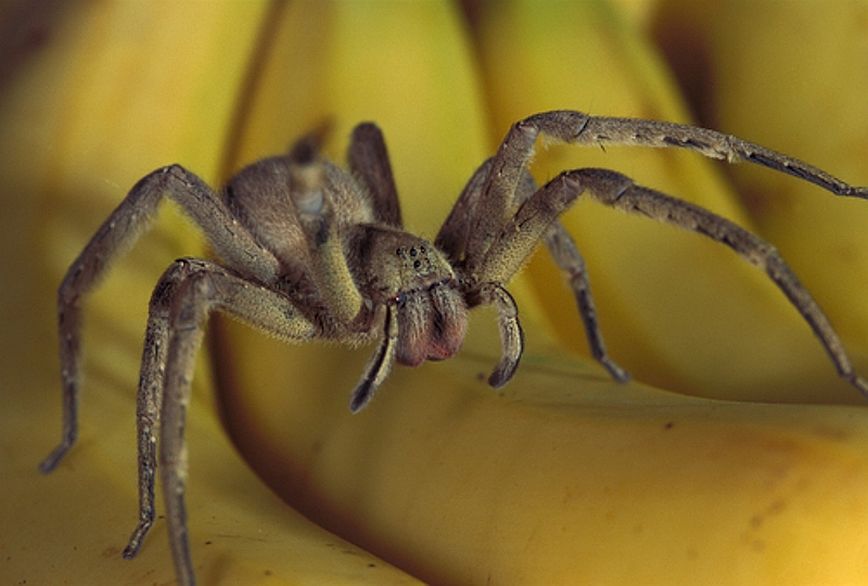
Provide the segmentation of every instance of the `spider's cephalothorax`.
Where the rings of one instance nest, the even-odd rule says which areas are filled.
[[[237,173],[218,197],[196,175],[177,165],[162,168],[141,179],[101,227],[71,266],[58,291],[63,411],[63,441],[40,466],[45,473],[53,469],[76,440],[79,385],[80,302],[118,252],[132,244],[165,195],[175,200],[204,231],[221,263],[191,258],[176,260],[161,277],[151,297],[138,393],[139,521],[123,554],[133,558],[154,520],[154,476],[159,459],[172,551],[180,584],[194,584],[184,509],[185,464],[183,430],[194,362],[207,316],[214,310],[226,312],[287,340],[331,339],[353,344],[377,339],[378,345],[350,401],[353,412],[365,406],[395,361],[411,366],[454,356],[465,337],[468,309],[484,303],[497,307],[502,356],[488,380],[499,388],[513,376],[522,352],[523,341],[516,304],[504,286],[542,240],[569,280],[593,355],[616,380],[625,381],[629,375],[609,358],[600,335],[583,260],[557,217],[584,193],[602,203],[685,227],[725,244],[765,272],[794,305],[814,331],[841,376],[868,396],[868,384],[856,374],[827,318],[771,245],[722,217],[694,205],[638,185],[619,173],[601,169],[567,170],[538,189],[527,169],[537,135],[582,145],[626,144],[687,148],[713,158],[756,163],[808,181],[841,196],[868,198],[868,188],[853,186],[800,161],[728,135],[691,126],[638,119],[592,117],[572,110],[535,114],[514,124],[494,155],[473,174],[432,244],[405,231],[383,137],[375,124],[360,124],[351,135],[347,171],[319,157],[319,133],[302,138],[287,155],[260,160]]]
[[[355,256],[351,271],[361,293],[375,305],[385,305],[394,316],[397,324],[396,360],[402,364],[416,367],[425,360],[439,360],[451,357],[459,349],[464,337],[467,321],[467,307],[454,272],[448,261],[431,243],[403,231],[369,225],[353,228],[351,237],[347,239],[348,256]]]

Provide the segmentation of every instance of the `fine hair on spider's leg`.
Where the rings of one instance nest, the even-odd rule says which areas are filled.
[[[104,274],[111,262],[132,246],[143,231],[147,228],[163,197],[168,196],[177,202],[193,220],[201,226],[218,254],[231,266],[244,266],[249,273],[265,281],[270,280],[278,271],[278,261],[260,246],[237,222],[210,188],[196,176],[180,166],[173,165],[153,172],[140,180],[101,226],[69,268],[58,290],[59,349],[62,383],[63,426],[61,443],[38,466],[43,473],[51,472],[76,441],[78,432],[77,409],[80,389],[81,321],[81,301]]]
[[[361,310],[363,301],[350,273],[338,229],[334,210],[326,193],[325,178],[326,169],[311,146],[302,141],[293,148],[291,157],[300,157],[290,164],[290,194],[298,214],[298,221],[305,235],[310,261],[309,273],[324,303],[337,321],[350,322]]]
[[[593,358],[605,368],[613,379],[619,382],[627,382],[630,378],[629,373],[615,362],[608,354],[598,322],[596,308],[591,290],[585,262],[569,232],[565,229],[558,219],[551,223],[543,239],[552,258],[566,277],[574,298],[585,332],[587,342]],[[512,213],[538,190],[537,184],[526,168],[517,186],[515,197],[516,202]]]
[[[435,246],[446,254],[453,266],[463,264],[465,258],[466,246],[469,241],[472,220],[476,216],[479,199],[490,173],[493,158],[489,158],[481,165],[477,169],[468,181],[441,227],[434,241]]]
[[[582,321],[591,355],[607,370],[612,378],[620,383],[630,380],[630,374],[610,357],[606,348],[598,322],[596,308],[591,291],[585,262],[573,240],[565,228],[556,220],[546,232],[545,239],[547,247],[556,263],[567,276]]]

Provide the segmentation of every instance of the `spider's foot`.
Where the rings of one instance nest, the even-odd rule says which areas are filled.
[[[849,373],[851,374],[845,375],[845,379],[852,385],[857,388],[862,395],[866,398],[868,398],[868,381],[859,376],[854,373]]]
[[[44,474],[47,474],[53,471],[65,455],[73,445],[73,440],[65,440],[54,449],[39,465],[39,471]]]
[[[612,378],[619,383],[627,383],[631,378],[629,372],[624,369],[607,357],[603,357],[598,359],[600,363],[604,366]]]
[[[139,552],[145,536],[152,525],[152,520],[143,520],[138,523],[135,529],[122,553],[123,559],[133,559]]]
[[[492,388],[497,389],[503,386],[513,377],[518,365],[518,360],[515,360],[504,357],[489,376],[488,383]]]

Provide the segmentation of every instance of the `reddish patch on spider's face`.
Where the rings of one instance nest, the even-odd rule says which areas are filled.
[[[399,363],[410,366],[417,366],[426,360],[443,360],[451,357],[461,348],[467,327],[467,308],[461,295],[454,289],[445,285],[434,287],[427,291],[414,292],[403,297],[398,303],[397,314],[399,332],[396,350],[396,359]]]

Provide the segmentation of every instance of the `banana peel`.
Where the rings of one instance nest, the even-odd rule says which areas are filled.
[[[35,467],[60,437],[54,295],[62,273],[99,224],[140,176],[159,166],[176,160],[216,184],[247,68],[269,7],[266,3],[99,3],[57,6],[11,7],[5,26],[23,40],[3,56],[8,89],[0,96],[2,197],[3,285],[0,385],[6,404],[0,415],[3,473],[0,503],[0,584],[169,584],[175,577],[163,522],[158,520],[137,559],[124,561],[120,554],[137,519],[135,465],[135,391],[148,296],[161,271],[174,257],[205,252],[195,230],[168,205],[157,225],[114,269],[87,305],[81,440],[51,476],[40,475]],[[417,580],[315,525],[279,501],[244,464],[220,428],[209,369],[204,359],[195,376],[195,397],[188,426],[193,474],[188,501],[196,569],[203,584],[408,584]]]
[[[846,384],[837,380],[833,369],[805,323],[766,276],[722,246],[697,235],[580,201],[563,219],[588,262],[592,286],[597,293],[601,326],[612,356],[641,380],[684,393],[729,399],[771,401],[857,402],[862,399]],[[634,28],[604,3],[563,3],[542,11],[532,3],[514,2],[506,6],[492,3],[481,21],[480,45],[497,137],[515,120],[535,111],[563,107],[564,101],[592,114],[645,117],[690,122],[685,106],[675,95],[672,77]],[[534,166],[540,181],[564,169],[587,166],[612,168],[633,177],[637,182],[701,205],[752,230],[757,227],[722,173],[727,165],[686,152],[632,147],[593,149],[558,146],[538,151]],[[567,289],[551,285],[561,281],[557,269],[543,254],[530,268],[539,296],[567,347],[584,347],[581,323],[563,316],[573,305]],[[751,174],[802,189],[816,206],[848,213],[862,201],[848,201],[766,169]],[[854,275],[843,268],[833,276],[830,268],[818,281],[826,287],[850,290]],[[821,304],[833,314],[833,323],[845,329],[850,321],[841,301]],[[856,170],[831,166],[831,170],[859,184],[866,182]],[[761,142],[747,127],[724,129]],[[864,345],[852,344],[858,364],[865,364]],[[758,103],[776,101],[756,95],[743,110],[755,110]],[[735,30],[741,21],[757,21],[745,16],[725,20]],[[733,78],[718,91],[748,85]],[[804,247],[812,247],[807,226],[800,231]],[[784,151],[813,160],[795,145]],[[791,247],[779,246],[785,259],[790,260]],[[807,288],[815,290],[810,275],[803,275]],[[733,32],[732,45],[747,45]],[[778,245],[775,235],[765,235]]]
[[[395,371],[369,409],[352,417],[345,406],[368,352],[318,346],[287,348],[235,324],[217,322],[214,348],[223,417],[245,457],[272,489],[310,518],[381,557],[376,557],[312,525],[277,502],[235,458],[216,428],[207,367],[198,369],[190,418],[191,479],[188,494],[195,563],[202,583],[400,583],[411,579],[380,560],[384,559],[429,582],[649,584],[664,583],[778,584],[859,583],[866,582],[866,425],[864,408],[762,405],[695,398],[642,386],[612,384],[602,370],[571,353],[574,341],[558,323],[575,319],[572,300],[552,305],[544,290],[559,287],[533,264],[513,286],[527,334],[527,353],[515,379],[499,396],[483,384],[498,356],[498,343],[491,311],[477,311],[464,351],[452,361]],[[15,100],[4,95],[0,113],[16,142],[4,140],[4,177],[15,178],[15,192],[30,195],[1,232],[18,248],[20,226],[47,226],[27,238],[45,265],[3,258],[3,275],[28,275],[3,292],[18,305],[2,305],[16,335],[4,334],[3,388],[16,390],[2,426],[4,453],[15,475],[3,487],[3,558],[0,577],[37,583],[71,575],[88,583],[169,582],[173,572],[159,522],[135,562],[116,557],[134,520],[133,394],[144,315],[148,291],[171,254],[197,252],[176,215],[163,213],[159,228],[124,259],[90,304],[84,438],[52,478],[37,477],[34,465],[57,438],[56,385],[53,379],[53,289],[68,261],[133,181],[157,165],[178,159],[213,183],[220,169],[219,138],[238,137],[229,167],[279,151],[298,133],[332,113],[338,138],[363,117],[382,122],[409,225],[430,237],[471,171],[494,147],[509,113],[493,99],[532,91],[530,80],[547,59],[561,63],[578,48],[595,68],[622,72],[622,81],[599,89],[599,103],[613,91],[650,65],[652,73],[612,114],[653,115],[657,110],[632,109],[632,99],[678,106],[659,64],[604,3],[551,20],[528,39],[549,46],[521,69],[523,83],[492,90],[494,55],[506,53],[529,21],[529,6],[509,5],[497,35],[477,38],[485,84],[477,80],[456,10],[445,5],[399,5],[403,19],[388,20],[387,8],[363,10],[348,4],[296,3],[264,17],[275,30],[270,55],[281,54],[280,31],[310,51],[310,62],[289,50],[265,63],[248,103],[251,114],[240,131],[216,124],[210,143],[193,126],[116,110],[104,121],[105,105],[89,88],[95,125],[26,118],[41,97],[50,106],[52,94],[34,89],[51,85],[69,62],[93,63],[100,35],[87,35],[91,52],[60,46],[51,71],[36,69]],[[630,151],[624,172],[681,196],[680,182],[700,193],[728,193],[712,167],[666,159],[645,176],[646,161]],[[239,2],[211,27],[179,18],[174,38],[200,34],[237,59],[255,50],[240,29]],[[172,99],[194,111],[192,95],[207,87],[209,120],[222,120],[237,94],[218,100],[199,63],[188,70],[189,95],[172,84]],[[554,33],[553,25],[585,18],[609,34],[577,48]],[[826,392],[834,377],[826,371],[820,385],[777,378],[778,399]],[[117,120],[152,138],[107,151],[94,136],[119,133]],[[47,158],[36,176],[13,147],[40,137]],[[116,169],[128,155],[148,159],[127,176],[89,175],[96,163]],[[54,203],[81,183],[87,186],[94,209]],[[785,327],[787,307],[774,300],[758,303],[771,327]],[[706,329],[697,334],[711,349],[745,344],[730,328],[721,339]],[[128,51],[135,72],[169,60],[156,53]],[[723,196],[702,203],[746,223],[736,202]],[[723,368],[710,361],[707,373],[694,364],[697,387],[712,385]],[[218,59],[225,91],[239,86],[241,74]],[[571,85],[556,104],[603,113],[602,106],[578,104]],[[673,231],[654,225],[653,251],[665,250]],[[784,377],[777,366],[764,375],[750,364],[751,398],[756,398],[759,376]],[[675,327],[639,342],[650,349],[683,331]],[[680,284],[699,269],[678,264],[668,285]],[[402,69],[395,53],[428,49]],[[607,338],[630,338],[618,324],[603,322]],[[157,144],[171,151],[161,161],[141,154]],[[612,66],[605,53],[612,51],[636,54]],[[670,375],[660,366],[661,377],[691,382],[679,367]],[[762,278],[720,270],[719,280]],[[570,167],[566,157],[546,164],[542,148],[537,164]],[[61,137],[65,148],[50,151],[48,137]],[[68,178],[71,169],[86,174],[86,183]],[[533,90],[558,98],[553,85]],[[723,390],[737,396],[737,376]],[[543,101],[527,100],[527,108],[544,109]],[[701,310],[692,306],[694,336]],[[700,263],[718,263],[702,250]],[[734,299],[754,298],[756,288]],[[243,46],[224,47],[228,37]]]
[[[413,369],[396,368],[370,407],[354,417],[344,409],[369,351],[307,346],[289,350],[233,323],[221,325],[218,347],[225,360],[220,376],[230,432],[261,476],[307,515],[430,583],[623,584],[854,584],[866,581],[866,411],[858,408],[760,404],[705,399],[657,390],[641,384],[616,385],[597,367],[570,354],[582,336],[563,332],[579,322],[568,294],[558,295],[561,276],[534,261],[514,285],[527,335],[526,353],[515,379],[498,396],[484,382],[500,351],[490,310],[475,313],[464,349],[454,360]],[[809,395],[833,400],[856,391],[838,387],[822,352],[777,291],[742,261],[699,240],[638,219],[607,216],[588,207],[566,219],[588,257],[613,354],[644,376],[677,382],[680,390],[736,398],[795,400]],[[473,20],[492,128],[488,155],[510,122],[534,111],[566,105],[597,113],[687,119],[663,65],[606,3],[482,3]],[[380,15],[340,7],[365,35],[354,37],[341,29],[322,49],[323,76],[348,58],[350,71],[366,71],[340,93],[343,109],[381,113],[405,210],[433,206],[427,160],[447,135],[454,150],[468,147],[468,125],[423,109],[409,131],[388,121],[406,110],[406,97],[384,92],[363,111],[350,100],[391,77],[412,86],[420,75],[445,75],[436,54],[400,69],[390,56],[406,48]],[[535,161],[540,180],[570,166],[612,165],[648,184],[687,197],[749,226],[750,220],[715,167],[686,153],[571,152],[571,147],[540,149]],[[473,103],[475,87],[452,77],[440,84],[440,103]],[[269,103],[280,103],[277,94],[314,91],[262,81]],[[614,260],[594,270],[594,260],[618,238],[626,240]],[[415,180],[402,165],[413,151],[427,155]],[[443,169],[456,175],[443,184],[458,185],[468,176],[460,167]],[[372,38],[378,39],[379,63],[365,60]],[[685,304],[686,294],[704,290],[707,300]],[[270,118],[254,113],[250,125],[266,129]],[[424,38],[436,48],[442,37],[431,31]],[[651,304],[673,305],[663,317]],[[715,315],[708,316],[708,298],[715,300]],[[402,34],[423,38],[411,25]]]
[[[790,153],[858,184],[868,183],[864,165],[868,151],[868,121],[861,96],[868,87],[868,53],[860,40],[865,36],[860,26],[868,16],[868,3],[861,1],[841,3],[833,9],[818,10],[805,3],[785,4],[765,1],[739,6],[734,4],[700,7],[695,3],[670,0],[658,3],[656,15],[645,25],[666,55],[702,124],[751,138],[781,152]],[[811,185],[743,164],[726,168],[733,192],[758,232],[777,245],[828,314],[859,365],[865,363],[868,332],[863,291],[868,273],[868,258],[863,227],[868,220],[868,211],[861,200],[835,198]],[[830,400],[824,385],[815,387],[821,394],[803,399],[822,403]]]
[[[864,43],[868,1],[854,1],[818,13],[802,3],[788,8],[771,2],[759,2],[747,18],[747,7],[731,5],[720,12],[720,18],[706,25],[714,42],[712,69],[717,73],[719,93],[711,100],[714,118],[734,132],[754,132],[764,141],[785,152],[798,152],[801,157],[862,185],[868,184],[868,122],[862,97],[868,89],[868,48]],[[842,199],[834,201],[798,182],[783,181],[773,174],[753,173],[741,168],[733,169],[733,181],[757,228],[787,253],[794,266],[830,314],[846,343],[865,354],[868,344],[868,305],[864,301],[865,284],[868,280],[868,240],[864,228],[868,222],[868,210],[863,201]],[[785,99],[764,99],[772,88],[785,88]],[[732,34],[723,34],[722,28],[732,22],[745,22]],[[761,29],[757,24],[762,21],[776,25]],[[787,63],[799,63],[796,72]]]

